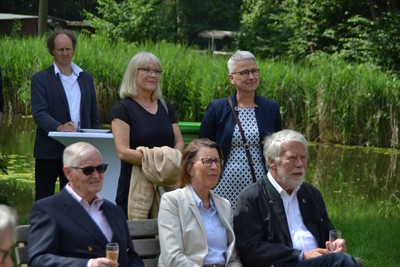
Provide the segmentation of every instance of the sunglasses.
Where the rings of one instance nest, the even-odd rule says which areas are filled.
[[[80,169],[83,173],[84,175],[88,176],[92,174],[95,170],[99,173],[101,174],[105,172],[107,168],[108,164],[102,163],[104,164],[102,164],[95,166],[90,166],[80,167],[70,166],[70,168],[76,169]]]

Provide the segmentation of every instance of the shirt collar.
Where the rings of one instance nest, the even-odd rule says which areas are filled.
[[[273,186],[278,192],[282,197],[283,193],[284,195],[288,195],[286,191],[280,186],[272,176],[270,172],[269,173],[268,171],[267,176],[269,180]],[[292,195],[296,195],[298,190],[299,190],[300,186],[298,186],[292,191]]]
[[[77,76],[79,76],[80,73],[84,71],[79,67],[79,66],[72,62],[71,63],[72,73]],[[54,67],[55,75],[59,74],[60,73],[61,75],[61,72],[59,68],[56,63],[53,63]]]
[[[193,188],[191,184],[190,187],[190,188],[192,192],[193,196],[197,206],[199,207],[203,207],[202,202],[202,201],[196,193]],[[210,197],[210,207],[213,208],[214,208],[214,203],[212,197]]]
[[[71,196],[75,199],[80,203],[82,204],[84,203],[88,203],[87,200],[78,195],[71,187],[68,183],[65,187],[67,191],[71,194]],[[97,194],[92,204],[98,208],[103,204],[104,200],[101,196]]]

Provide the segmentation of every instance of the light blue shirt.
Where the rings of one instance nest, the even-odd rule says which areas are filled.
[[[208,209],[204,208],[201,200],[191,186],[192,192],[204,225],[208,248],[208,253],[205,257],[203,261],[203,265],[218,264],[225,265],[226,261],[226,252],[228,245],[228,241],[227,232],[226,228],[222,224],[212,198],[210,198],[210,208]]]

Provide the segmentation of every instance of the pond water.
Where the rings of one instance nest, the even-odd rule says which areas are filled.
[[[309,143],[309,159],[306,180],[321,190],[326,202],[329,213],[342,214],[351,216],[358,215],[364,217],[400,217],[399,183],[400,171],[400,150],[342,146],[330,144]],[[17,209],[20,220],[26,221],[34,198],[34,160],[32,155],[35,133],[35,125],[31,117],[12,116],[3,118],[2,132],[0,134],[0,159],[6,164],[8,174],[3,174],[0,169],[0,194],[4,195]],[[195,136],[185,136],[186,143]]]

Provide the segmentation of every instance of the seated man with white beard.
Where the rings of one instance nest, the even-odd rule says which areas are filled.
[[[236,243],[243,265],[252,267],[263,266],[286,267],[313,266],[330,267],[362,266],[362,263],[346,253],[345,240],[340,238],[332,242],[329,241],[329,233],[334,227],[328,216],[322,195],[316,188],[309,184],[303,182],[307,165],[307,141],[303,135],[293,130],[282,130],[265,138],[263,151],[269,173],[265,177],[250,185],[239,194],[234,220],[234,230],[237,239]]]

